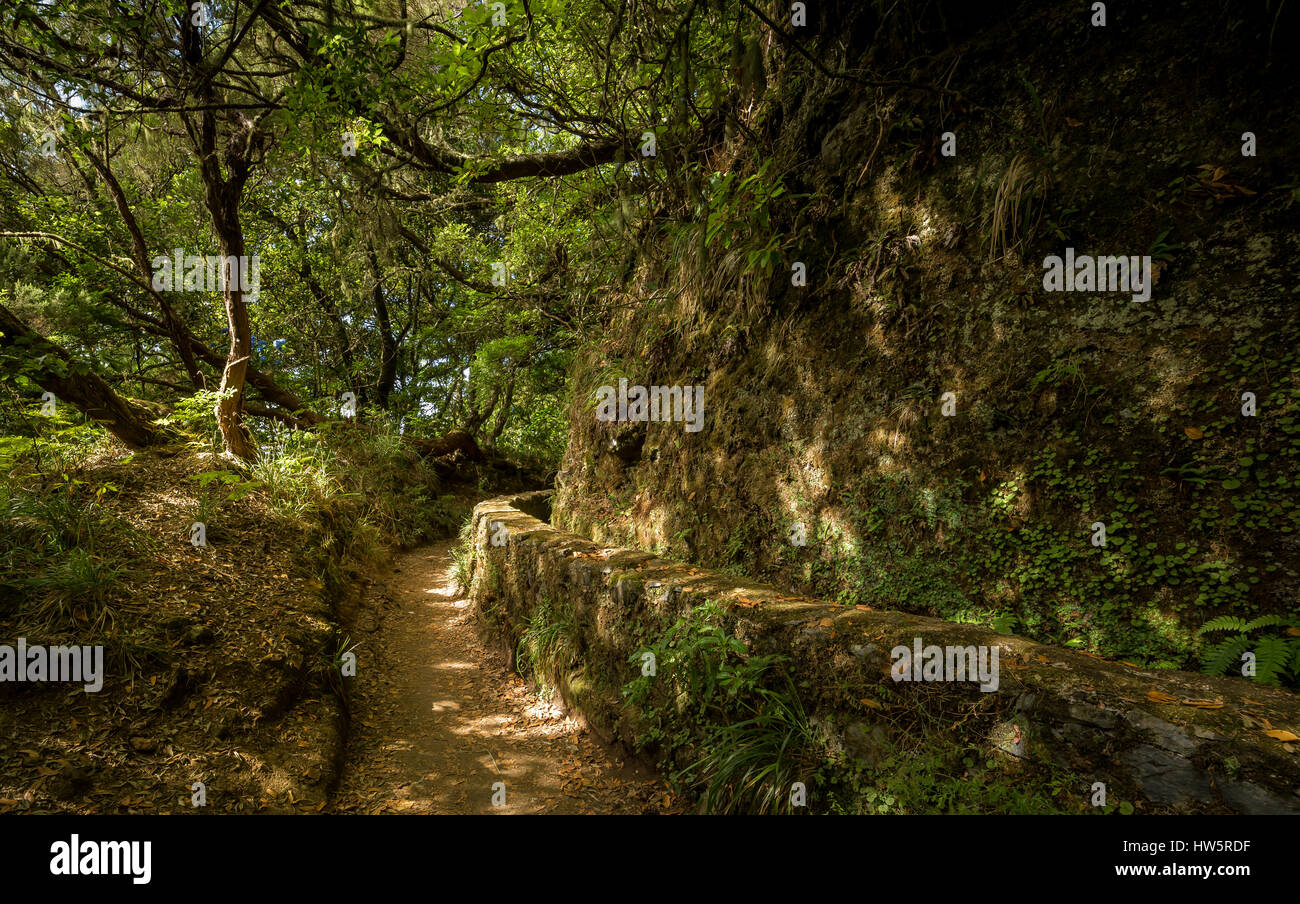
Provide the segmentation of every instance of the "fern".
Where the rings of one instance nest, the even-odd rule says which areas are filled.
[[[1198,636],[1214,632],[1231,631],[1237,633],[1207,648],[1202,660],[1202,671],[1208,674],[1240,673],[1243,654],[1250,653],[1254,655],[1254,674],[1250,676],[1256,682],[1278,686],[1295,685],[1300,682],[1300,637],[1295,630],[1300,627],[1300,621],[1269,613],[1248,621],[1235,616],[1220,616],[1209,621],[1198,630]],[[1285,635],[1271,634],[1255,635],[1260,629],[1283,628],[1288,629]]]
[[[1281,686],[1291,674],[1290,662],[1295,641],[1277,637],[1264,637],[1259,639],[1254,650],[1256,657],[1256,679],[1258,682]]]
[[[1241,630],[1245,633],[1249,633],[1261,627],[1280,626],[1288,626],[1294,623],[1276,614],[1271,614],[1258,617],[1245,625]]]
[[[1232,667],[1240,664],[1242,654],[1251,645],[1248,636],[1238,636],[1221,642],[1210,649],[1203,660],[1202,667],[1203,672],[1207,674],[1218,675],[1224,674]]]
[[[1242,632],[1247,631],[1247,623],[1243,619],[1233,616],[1221,616],[1210,620],[1197,631],[1198,636],[1206,633],[1227,630]]]

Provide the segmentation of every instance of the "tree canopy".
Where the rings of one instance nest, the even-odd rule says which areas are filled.
[[[351,411],[392,416],[415,433],[464,429],[484,441],[556,458],[562,445],[562,392],[572,348],[598,324],[611,299],[599,289],[634,247],[633,212],[661,205],[696,148],[716,134],[728,104],[728,55],[758,21],[747,10],[668,2],[364,2],[21,0],[0,11],[0,198],[4,315],[124,396],[167,405],[200,391],[212,393],[226,453],[246,460],[257,455],[249,426],[264,418],[303,427]],[[51,391],[50,357],[31,353],[17,330],[5,330],[10,392]],[[126,401],[107,423],[133,444],[143,436]]]

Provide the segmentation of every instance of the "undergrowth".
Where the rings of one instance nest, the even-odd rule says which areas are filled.
[[[887,753],[874,765],[848,754],[836,731],[812,714],[791,675],[788,656],[756,655],[725,627],[723,609],[712,601],[687,613],[655,641],[629,659],[642,673],[622,688],[625,701],[639,712],[644,724],[636,739],[637,746],[657,756],[662,773],[680,790],[697,796],[702,811],[712,813],[1041,813],[1084,810],[1081,779],[1049,766],[1023,766],[1043,771],[1042,782],[1025,782],[1021,773],[1004,765],[980,746],[979,731],[990,728],[991,718],[958,728],[907,707],[911,724],[891,725],[894,742],[885,745]]]

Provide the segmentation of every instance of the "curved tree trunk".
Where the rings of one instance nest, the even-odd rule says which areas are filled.
[[[243,422],[243,394],[251,351],[251,327],[242,291],[232,289],[228,286],[224,293],[224,297],[231,341],[227,359],[219,389],[223,394],[228,390],[233,390],[232,394],[218,402],[215,412],[227,454],[248,461],[257,458],[257,452]],[[223,241],[222,255],[239,254],[236,250],[227,251]],[[242,251],[242,236],[238,246]]]
[[[229,329],[230,345],[220,385],[220,392],[234,391],[217,403],[215,412],[227,454],[249,462],[257,457],[257,451],[243,421],[243,394],[251,356],[251,326],[241,276],[234,270],[245,251],[244,237],[238,215],[239,187],[228,182],[209,194],[218,195],[218,203],[212,206],[212,219],[219,238],[220,253],[229,263],[223,294]]]
[[[510,416],[516,380],[516,376],[513,372],[509,378],[505,397],[487,444],[489,448],[495,449],[498,440],[504,430]]]
[[[23,351],[36,365],[21,368],[21,372],[54,396],[56,401],[69,403],[100,424],[129,447],[136,449],[163,444],[173,438],[171,434],[151,423],[150,414],[119,395],[84,363],[76,360],[64,349],[32,330],[4,306],[0,305],[0,349],[11,350],[7,356],[0,356],[0,363],[6,370],[17,371],[4,360],[13,356],[15,347],[22,346]]]

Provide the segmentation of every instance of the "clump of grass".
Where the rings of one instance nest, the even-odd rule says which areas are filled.
[[[267,504],[275,515],[287,521],[307,521],[329,508],[337,514],[343,506],[361,512],[364,521],[396,545],[407,546],[435,536],[448,536],[457,524],[452,496],[440,493],[442,483],[388,421],[382,419],[366,429],[341,427],[311,431],[274,430],[261,446],[261,458],[251,466],[251,477],[267,489]]]
[[[515,666],[521,676],[530,677],[540,685],[544,693],[548,693],[550,676],[572,667],[577,652],[576,625],[571,614],[562,610],[546,597],[531,614],[516,646]]]
[[[125,569],[81,547],[69,551],[64,559],[50,563],[48,569],[23,580],[23,585],[34,594],[24,620],[29,626],[48,632],[80,623],[96,633],[112,628],[115,619],[108,601],[109,593]]]
[[[453,562],[451,572],[452,579],[459,591],[463,593],[468,591],[472,580],[474,547],[474,520],[471,516],[462,523],[457,536],[457,540],[452,546],[450,551]]]
[[[33,488],[21,487],[11,480],[0,480],[0,510],[5,514],[0,527],[0,596],[17,599],[16,612],[22,631],[50,634],[74,627],[106,632],[115,623],[110,602],[112,592],[125,569],[124,553],[131,551],[141,543],[137,532],[101,511],[98,499],[102,492],[86,493],[81,481],[65,474],[56,485]]]
[[[990,260],[999,260],[1021,248],[1031,233],[1041,213],[1041,203],[1047,192],[1048,182],[1046,174],[1037,168],[1026,155],[1020,154],[1012,159],[997,186],[993,207],[987,216],[987,238]]]
[[[685,614],[656,642],[629,660],[638,667],[649,652],[657,666],[655,675],[642,674],[624,687],[624,698],[641,712],[647,727],[637,740],[643,746],[657,748],[673,782],[698,792],[705,811],[721,813],[773,813],[790,811],[792,785],[798,781],[810,788],[827,747],[783,667],[783,656],[755,654],[721,624],[725,610],[712,600]],[[687,751],[688,766],[673,771],[672,764],[679,761],[679,751]]]
[[[716,729],[708,741],[703,754],[691,769],[705,786],[702,803],[706,812],[768,814],[796,811],[791,798],[794,784],[801,781],[806,788],[813,784],[812,778],[823,757],[823,742],[812,724],[800,698],[787,677],[782,692],[763,687],[755,689],[752,697],[741,701],[740,708],[747,716]]]
[[[335,500],[348,494],[340,475],[343,470],[333,447],[316,436],[304,431],[277,431],[271,434],[271,440],[263,445],[260,456],[251,466],[251,477],[267,490],[267,504],[277,517],[288,521],[304,520],[313,512],[327,508]]]

